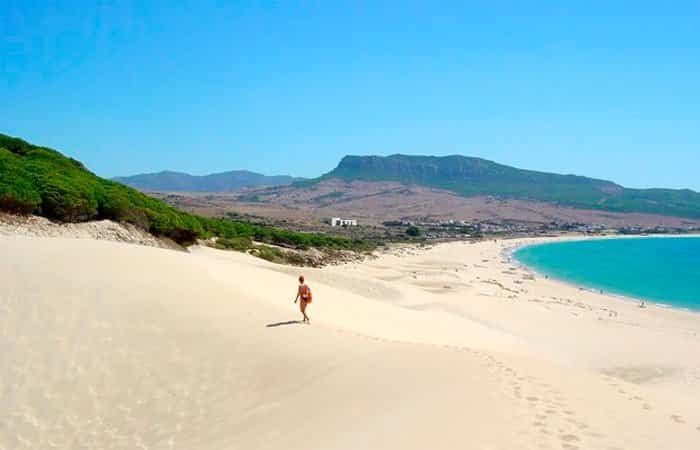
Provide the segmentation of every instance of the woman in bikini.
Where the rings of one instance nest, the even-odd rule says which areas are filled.
[[[296,297],[294,303],[300,300],[300,310],[303,316],[303,323],[310,323],[309,317],[307,316],[306,311],[307,306],[311,301],[312,297],[310,288],[305,284],[305,280],[303,274],[299,278],[299,285]]]

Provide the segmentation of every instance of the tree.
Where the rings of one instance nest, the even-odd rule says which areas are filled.
[[[414,226],[410,226],[405,230],[406,235],[413,237],[417,237],[421,235],[421,231],[418,227]]]

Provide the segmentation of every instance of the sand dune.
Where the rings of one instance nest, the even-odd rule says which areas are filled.
[[[640,311],[634,304],[535,278],[509,263],[501,253],[509,243],[449,244],[405,257],[386,255],[371,262],[305,271],[314,292],[310,326],[297,323],[298,312],[292,302],[298,269],[279,266],[241,254],[196,247],[189,253],[104,241],[0,236],[0,406],[0,449],[348,449],[369,448],[424,449],[482,448],[621,449],[695,449],[700,447],[700,315],[651,307]]]

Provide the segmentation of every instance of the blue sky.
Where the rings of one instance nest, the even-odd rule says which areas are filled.
[[[312,1],[300,2],[127,2],[29,2],[0,0],[0,131],[58,149],[82,161],[99,175],[110,176],[171,169],[198,174],[242,168],[268,173],[314,176],[332,169],[344,154],[461,154],[477,156],[524,168],[601,177],[633,187],[684,187],[700,189],[700,1],[407,2]]]

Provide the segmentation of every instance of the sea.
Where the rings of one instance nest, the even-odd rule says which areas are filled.
[[[584,287],[631,298],[689,310],[700,311],[700,237],[648,237],[595,239],[538,244],[521,247],[512,254],[516,260],[537,272],[557,279]]]

